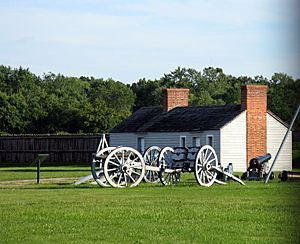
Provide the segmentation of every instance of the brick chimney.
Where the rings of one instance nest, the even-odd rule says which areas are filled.
[[[267,153],[267,135],[266,124],[267,102],[267,92],[268,86],[264,85],[245,85],[241,87],[241,104],[242,108],[247,110],[247,116],[246,123],[247,127],[246,132],[247,162],[247,168],[249,165],[249,160],[257,156],[262,155]]]
[[[164,110],[167,112],[176,107],[184,107],[188,106],[188,103],[189,89],[179,88],[168,88],[163,90],[164,98]]]

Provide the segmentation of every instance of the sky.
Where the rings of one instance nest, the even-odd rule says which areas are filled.
[[[11,0],[0,0],[0,65],[10,66],[14,68],[21,66],[38,75],[50,72],[71,76],[92,76],[96,78],[110,78],[126,83],[137,82],[140,78],[157,79],[179,67],[192,68],[200,71],[207,67],[221,67],[225,73],[237,76],[251,76],[262,75],[270,79],[275,72],[283,72],[300,79],[300,17],[299,4],[294,0],[138,0]]]

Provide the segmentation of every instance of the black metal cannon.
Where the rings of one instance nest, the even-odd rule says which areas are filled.
[[[271,155],[272,154],[268,153],[267,154],[259,156],[256,157],[251,159],[249,163],[249,166],[246,172],[242,175],[242,179],[246,180],[258,180],[265,179],[267,176],[269,169],[268,161],[271,159]],[[274,175],[273,172],[271,177],[273,180],[274,176]]]
[[[300,179],[300,172],[296,172],[288,171],[283,170],[279,175],[278,178],[282,180],[280,181],[298,181],[299,183]]]

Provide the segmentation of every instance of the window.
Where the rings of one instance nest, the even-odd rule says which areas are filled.
[[[213,135],[207,135],[206,142],[206,144],[212,146],[213,147],[214,146],[213,143],[214,145]]]
[[[200,147],[200,137],[195,136],[193,137],[192,138],[192,147]]]
[[[142,137],[138,137],[137,140],[137,148],[139,152],[144,153],[145,147],[145,139]]]
[[[180,147],[186,147],[186,136],[180,136]]]

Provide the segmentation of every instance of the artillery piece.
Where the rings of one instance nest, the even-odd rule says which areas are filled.
[[[178,184],[180,180],[181,173],[190,172],[194,172],[195,178],[199,185],[209,187],[214,183],[227,184],[217,178],[218,173],[233,179],[244,185],[243,181],[223,169],[218,160],[215,150],[209,145],[189,148],[179,147],[174,148],[168,147],[160,148],[156,146],[149,147],[143,155],[135,149],[128,147],[109,147],[98,150],[92,163],[92,174],[96,182],[103,187],[110,186],[118,188],[133,187],[138,185],[143,179],[147,182],[155,183],[160,181],[163,185]]]
[[[249,163],[249,167],[248,167],[246,172],[244,174],[243,172],[242,179],[245,180],[259,180],[266,179],[267,176],[269,171],[269,167],[268,162],[271,158],[271,154],[267,153],[267,154],[259,156],[256,157],[251,159]],[[272,172],[270,172],[270,179],[274,179],[274,173]]]

